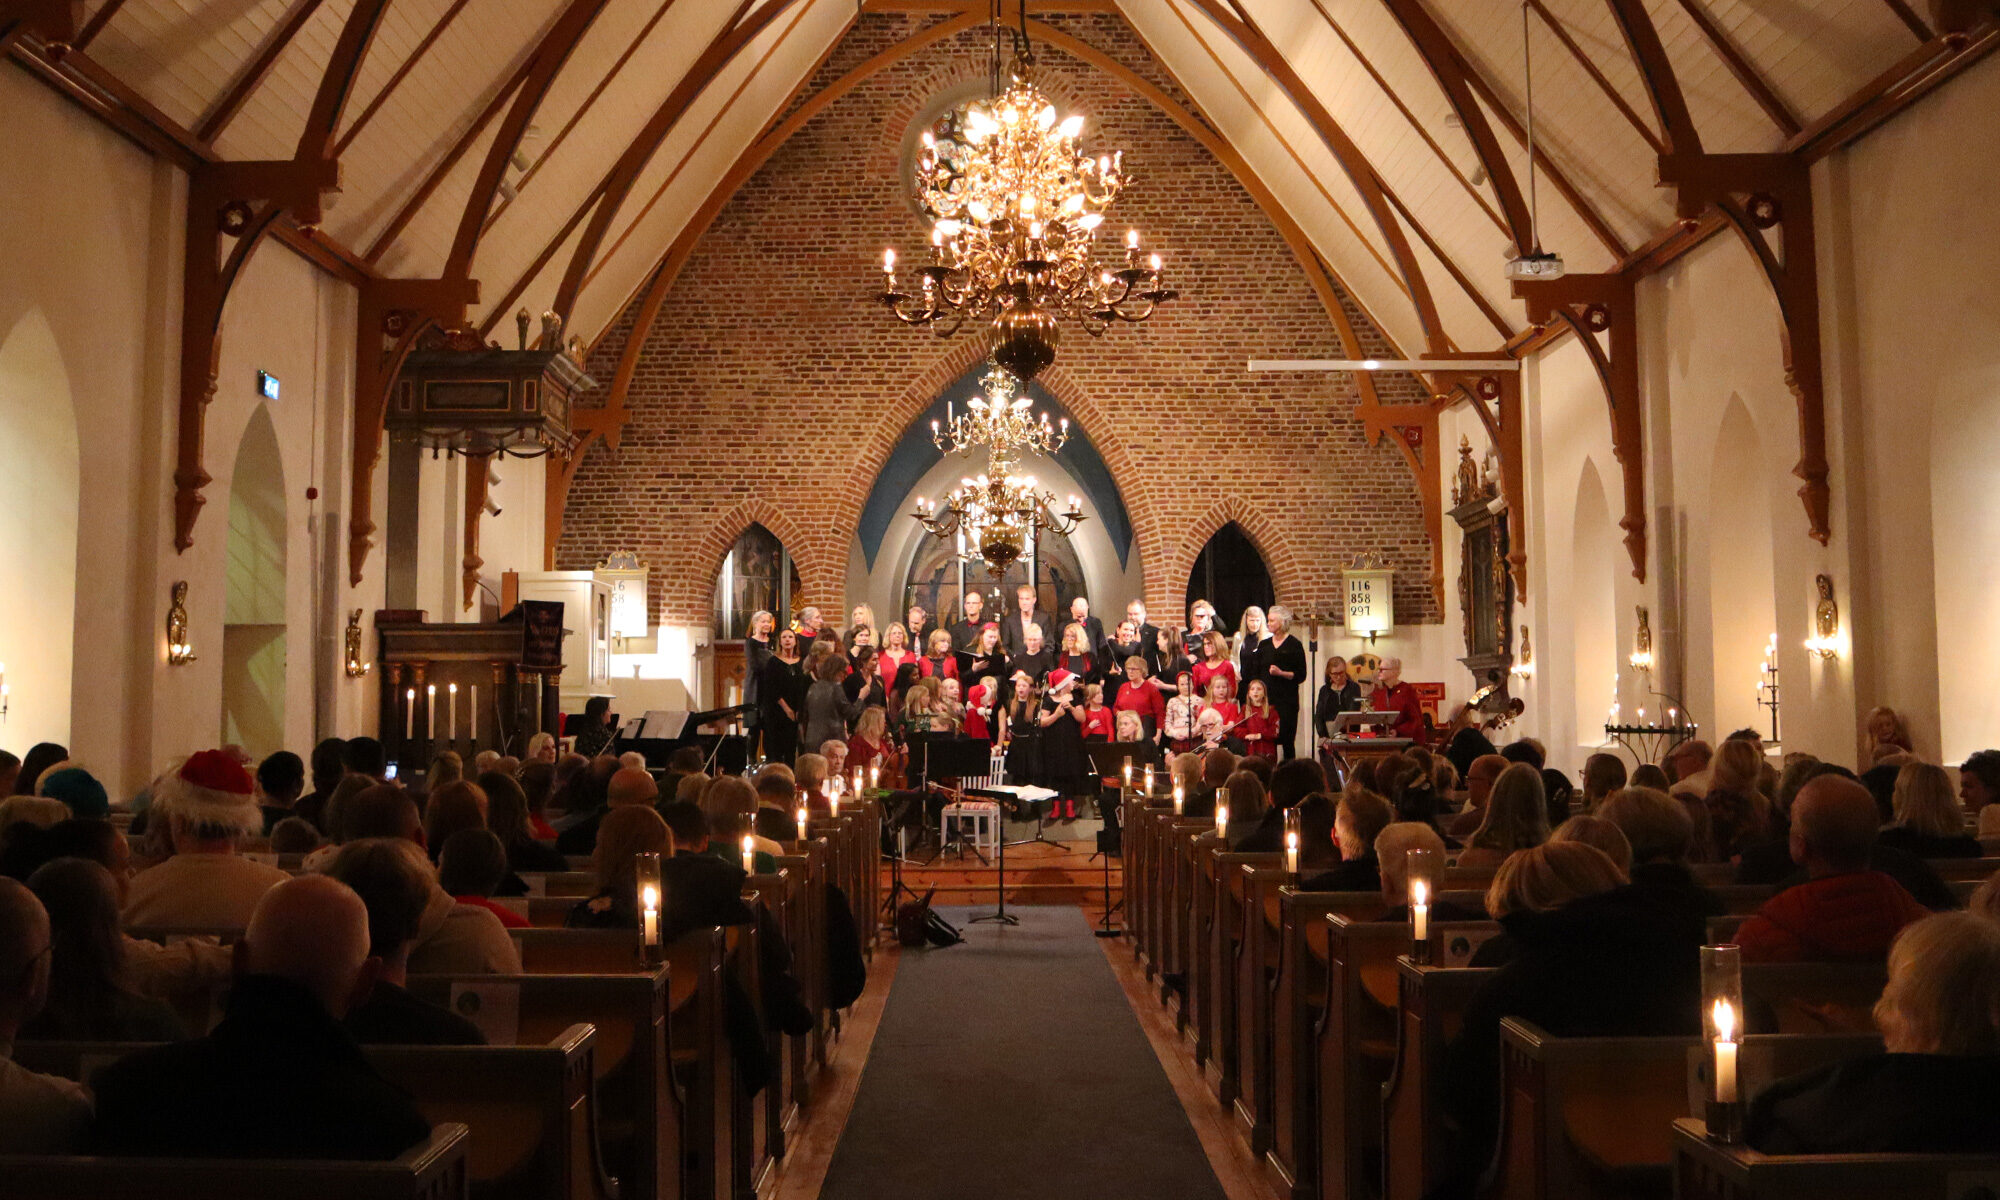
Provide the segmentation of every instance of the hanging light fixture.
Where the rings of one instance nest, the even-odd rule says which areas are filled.
[[[967,413],[957,416],[948,405],[946,422],[932,421],[933,445],[946,453],[967,451],[972,445],[985,445],[997,457],[1003,456],[1010,463],[1023,450],[1047,455],[1057,452],[1068,440],[1069,420],[1066,416],[1053,425],[1046,414],[1031,412],[1031,399],[1021,393],[1021,381],[995,363],[981,379],[983,393],[967,400]]]
[[[997,0],[992,7],[992,97],[948,115],[925,134],[915,173],[919,204],[931,222],[929,259],[917,269],[914,291],[901,290],[894,248],[884,251],[884,289],[876,298],[900,320],[949,338],[968,320],[989,322],[995,361],[1020,380],[1030,380],[1052,361],[1066,320],[1097,336],[1115,321],[1138,323],[1179,294],[1165,283],[1160,254],[1143,252],[1137,230],[1128,231],[1120,264],[1092,262],[1094,234],[1126,182],[1121,151],[1092,157],[1081,148],[1082,115],[1063,117],[1031,78],[1034,61],[1023,8],[1018,32],[1001,27]],[[1009,35],[1015,44],[1007,88],[1000,88],[1002,45]]]
[[[1070,496],[1065,510],[1057,511],[1055,494],[1040,489],[1034,478],[998,473],[963,479],[940,503],[919,500],[914,516],[932,536],[948,540],[963,532],[967,556],[978,555],[996,580],[1026,553],[1032,539],[1043,533],[1069,535],[1085,520],[1079,497]]]

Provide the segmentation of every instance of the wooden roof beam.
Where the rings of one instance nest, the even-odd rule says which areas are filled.
[[[1649,95],[1666,142],[1662,155],[1697,155],[1703,152],[1701,141],[1671,61],[1660,39],[1644,0],[1606,0],[1615,21],[1619,26]]]
[[[430,29],[341,136],[335,147],[335,154],[343,153],[441,37],[470,0],[454,0],[449,8]]]
[[[535,59],[530,54],[520,65],[515,72],[496,92],[445,154],[436,162],[413,194],[398,210],[367,250],[363,258],[370,263],[376,262],[400,234],[499,112],[501,108],[526,79]]]
[[[1546,8],[1541,0],[1527,0],[1530,7],[1578,65],[1593,81],[1615,108],[1656,153],[1664,153],[1666,146],[1660,135],[1643,121],[1585,51],[1578,44],[1555,16]]]
[[[1680,0],[1680,4],[1738,82],[1786,137],[1796,136],[1802,128],[1800,120],[1790,109],[1699,0]]]
[[[220,136],[264,79],[279,57],[322,4],[324,0],[296,0],[283,21],[269,34],[251,61],[237,76],[223,96],[194,129],[195,140],[210,145]]]
[[[1905,0],[1884,0],[1892,12],[1921,43],[1927,43],[1936,36],[1929,26],[1909,5]]]
[[[78,51],[86,50],[89,46],[124,6],[125,0],[106,0],[89,19],[72,44],[73,50]]]

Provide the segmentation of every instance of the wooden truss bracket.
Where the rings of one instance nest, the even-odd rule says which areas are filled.
[[[1642,417],[1640,399],[1635,280],[1622,274],[1570,274],[1557,279],[1515,281],[1513,295],[1527,303],[1530,322],[1543,327],[1559,319],[1571,327],[1599,377],[1609,408],[1613,452],[1622,469],[1625,511],[1620,523],[1636,580],[1645,581],[1647,549]]]
[[[1677,210],[1684,221],[1700,218],[1710,207],[1720,212],[1752,254],[1773,290],[1781,313],[1784,377],[1796,401],[1799,425],[1799,458],[1792,471],[1802,482],[1798,492],[1807,513],[1810,537],[1824,545],[1830,538],[1830,492],[1825,429],[1824,384],[1814,226],[1809,168],[1802,158],[1789,154],[1694,154],[1665,154],[1658,160],[1661,184],[1677,188]]]
[[[193,530],[206,500],[202,493],[211,478],[204,465],[205,417],[218,385],[221,324],[227,299],[248,260],[283,214],[307,225],[320,221],[323,194],[339,190],[339,165],[332,161],[260,161],[197,164],[191,169],[185,223],[176,469],[174,473],[175,549],[184,553],[193,543]]]
[[[456,330],[464,328],[468,308],[478,302],[479,288],[477,280],[371,279],[360,288],[357,319],[352,466],[348,554],[350,586],[359,586],[377,527],[373,520],[373,472],[380,457],[390,388],[419,336],[434,327]]]

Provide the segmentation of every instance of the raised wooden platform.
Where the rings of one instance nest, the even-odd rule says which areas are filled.
[[[1096,820],[1079,820],[1071,825],[1047,824],[1042,834],[1056,844],[1033,843],[1011,846],[1006,851],[1005,889],[1009,905],[1081,905],[1094,911],[1102,910],[1105,881],[1104,858],[1092,859],[1099,825]],[[914,854],[903,870],[904,883],[920,895],[935,887],[937,904],[994,904],[1001,885],[997,862],[982,862],[976,855],[954,849],[922,866],[930,851]],[[1114,856],[1110,861],[1110,886],[1113,903],[1122,898],[1122,861]],[[1033,823],[1008,823],[1009,842],[1034,836]],[[883,867],[884,888],[891,872],[886,862]]]

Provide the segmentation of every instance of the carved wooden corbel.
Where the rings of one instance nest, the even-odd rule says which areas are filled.
[[[1624,485],[1624,514],[1620,521],[1636,580],[1646,580],[1647,535],[1643,433],[1639,380],[1635,282],[1622,274],[1572,274],[1550,280],[1517,280],[1513,286],[1514,295],[1527,303],[1530,321],[1541,327],[1559,319],[1571,327],[1599,377],[1609,408],[1613,453],[1621,466]],[[1597,339],[1600,333],[1608,335],[1609,348]]]

